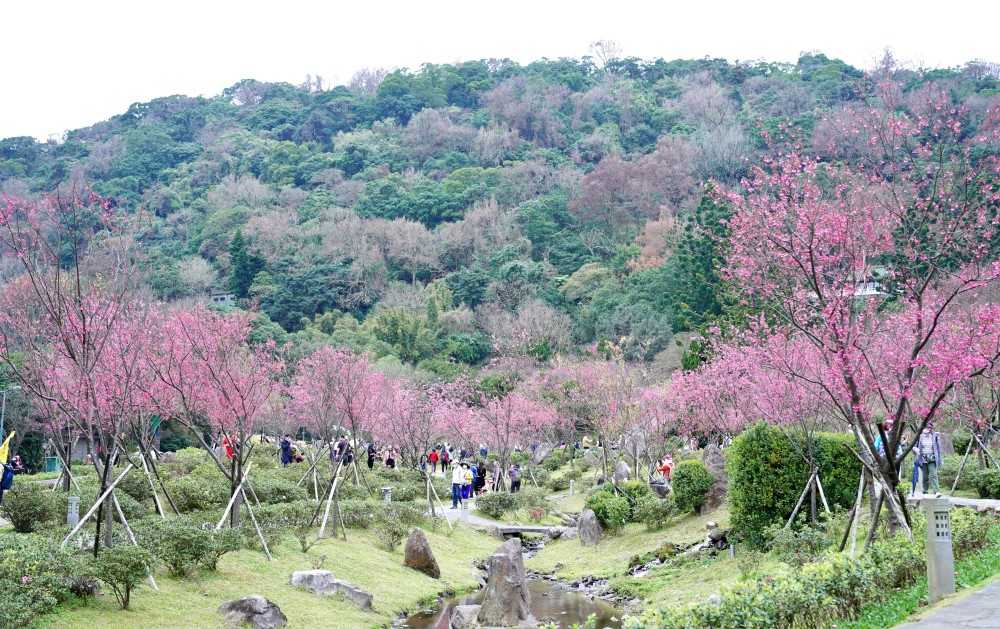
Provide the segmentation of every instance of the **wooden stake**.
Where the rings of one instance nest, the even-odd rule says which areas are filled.
[[[133,546],[138,547],[138,544],[124,514],[117,497],[112,494],[111,498],[121,521]],[[158,588],[154,579],[151,571],[147,565],[147,576],[153,590],[158,592]]]
[[[822,487],[821,481],[817,470],[816,478],[816,482],[821,499],[826,513],[830,514],[830,509]]]
[[[112,492],[119,482],[134,468],[131,462],[126,468],[114,481],[98,499],[88,512],[80,520],[76,526],[67,536],[63,541],[61,546],[65,547],[69,540],[78,533],[90,516],[94,514],[98,508]]]
[[[954,495],[963,470],[967,460],[971,451],[974,440],[970,438],[965,454],[961,463],[954,482],[949,495]]]
[[[261,529],[256,520],[248,499],[246,495],[245,490],[241,484],[239,490],[242,495],[252,522],[257,532],[264,551],[269,561],[274,561],[270,553]]]
[[[784,528],[789,528],[797,515],[814,481],[817,472],[814,470],[810,476],[802,493],[791,515]]]
[[[241,493],[243,484],[248,477],[248,473],[254,461],[250,461],[245,469],[243,478],[233,493],[221,518],[214,530],[220,530],[231,510],[236,499]]]

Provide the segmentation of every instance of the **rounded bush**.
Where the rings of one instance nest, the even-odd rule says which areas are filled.
[[[208,478],[194,474],[189,475],[167,481],[167,488],[177,508],[183,512],[209,510],[217,506],[224,505],[230,497],[230,489],[229,484],[221,475],[214,479]]]
[[[596,517],[604,529],[610,532],[616,532],[622,529],[628,521],[630,509],[626,497],[616,495],[610,491],[599,489],[589,495],[586,501],[586,507],[594,511]]]
[[[268,472],[260,474],[254,473],[251,481],[253,491],[261,502],[267,504],[288,503],[307,499],[306,489],[300,486],[293,480],[289,480],[285,477]]]
[[[672,472],[672,480],[674,500],[678,510],[682,512],[689,512],[700,513],[701,509],[707,500],[708,493],[715,482],[715,478],[699,460],[681,461]]]
[[[503,492],[492,492],[477,498],[476,503],[477,509],[487,516],[493,519],[500,519],[504,514],[518,509],[518,497],[514,494]]]
[[[23,533],[30,533],[37,527],[47,521],[53,512],[53,504],[48,495],[39,484],[30,482],[16,482],[12,488],[4,492],[3,502],[0,506],[0,514],[12,524],[16,532]]]
[[[0,623],[0,627],[31,627],[38,617],[52,610],[56,604],[69,596],[73,563],[68,550],[59,547],[58,543],[40,535],[0,535]],[[7,494],[3,503],[7,503]]]

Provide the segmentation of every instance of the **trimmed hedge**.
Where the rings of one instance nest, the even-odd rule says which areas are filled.
[[[681,513],[693,511],[698,515],[707,500],[708,494],[716,480],[701,461],[694,460],[689,460],[678,463],[671,476],[674,500],[677,508]]]
[[[748,428],[726,451],[726,467],[729,480],[729,502],[730,520],[734,529],[751,547],[760,549],[766,545],[765,529],[771,524],[782,523],[789,517],[808,479],[808,466],[793,448],[787,437],[777,428],[761,422]],[[827,500],[832,508],[837,505],[849,510],[855,498],[861,470],[860,465],[846,445],[854,445],[853,437],[843,434],[819,433],[814,436],[814,454]]]

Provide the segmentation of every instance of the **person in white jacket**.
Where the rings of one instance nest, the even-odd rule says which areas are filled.
[[[452,481],[452,496],[453,504],[452,509],[457,509],[462,500],[462,488],[466,478],[466,473],[469,468],[468,463],[463,462],[460,466],[458,465],[453,466]]]

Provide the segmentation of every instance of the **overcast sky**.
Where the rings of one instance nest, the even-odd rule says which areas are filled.
[[[608,39],[619,43],[625,56],[672,59],[708,57],[794,62],[801,51],[819,51],[866,69],[889,47],[896,58],[921,67],[955,67],[974,59],[1000,61],[1000,38],[996,37],[1000,6],[996,0],[943,3],[855,0],[821,3],[795,1],[623,0],[608,2],[521,0],[476,3],[446,0],[374,1],[284,0],[266,3],[213,0],[158,2],[3,0],[0,10],[0,41],[4,60],[1,65],[0,138],[29,134],[41,139],[95,123],[125,111],[130,104],[172,94],[213,96],[243,78],[301,83],[308,73],[344,84],[359,67],[417,67],[424,62],[443,63],[504,56],[524,64],[543,57],[582,57],[593,40]]]

